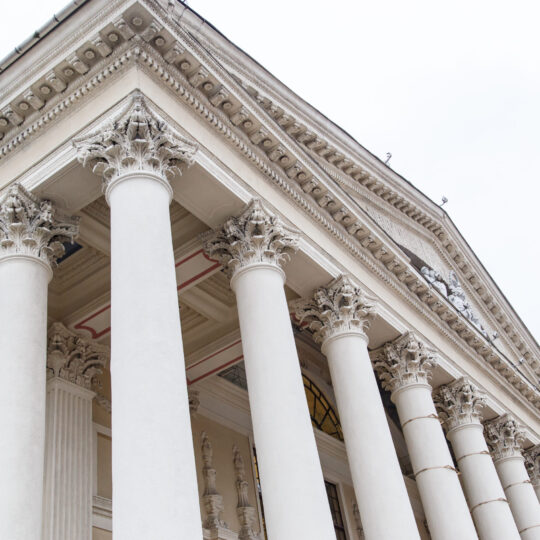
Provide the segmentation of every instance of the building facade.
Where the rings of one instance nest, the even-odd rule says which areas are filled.
[[[0,538],[6,540],[255,540],[536,539],[540,538],[540,354],[536,342],[443,210],[288,89],[186,5],[166,0],[77,0],[2,62],[0,75],[0,355],[3,361],[0,407]]]

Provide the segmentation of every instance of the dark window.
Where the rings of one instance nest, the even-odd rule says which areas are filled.
[[[345,531],[345,527],[342,516],[336,485],[329,482],[325,480],[325,485],[327,493],[335,531],[337,540],[347,540],[346,532]]]
[[[337,414],[321,390],[307,377],[303,375],[303,381],[310,414],[313,426],[323,431],[337,439],[343,442],[343,435]]]

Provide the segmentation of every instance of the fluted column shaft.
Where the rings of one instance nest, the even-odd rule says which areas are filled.
[[[395,450],[381,398],[367,349],[368,339],[364,331],[371,317],[372,307],[348,277],[342,276],[325,287],[318,289],[312,299],[298,301],[293,305],[297,318],[309,324],[317,341],[322,343],[322,351],[327,357],[347,451],[348,459],[365,537],[379,540],[410,539],[419,539],[418,530]]]
[[[44,506],[43,527],[43,540],[90,540],[92,528],[92,403],[94,392],[60,378],[54,377],[47,382]]]
[[[540,506],[527,472],[522,453],[522,445],[524,438],[524,433],[515,420],[510,415],[504,415],[485,423],[485,432],[487,441],[492,451],[493,460],[516,524],[522,540],[540,540]]]
[[[141,96],[136,96],[125,114],[113,123],[112,127],[76,143],[81,161],[92,166],[94,171],[103,175],[106,183],[106,197],[111,209],[111,357],[112,417],[113,533],[115,540],[146,540],[150,538],[169,540],[202,538],[195,465],[189,411],[169,211],[172,193],[168,180],[180,166],[191,162],[194,148],[172,135],[148,107]]]
[[[483,433],[483,427],[480,421],[480,410],[485,402],[484,397],[474,385],[464,379],[460,379],[437,389],[434,396],[437,407],[447,429],[447,436],[451,443],[462,479],[470,510],[481,540],[519,540],[519,534],[487,446]]]
[[[431,371],[435,363],[434,355],[409,332],[386,346],[376,356],[375,367],[379,373],[385,387],[391,390],[391,397],[396,406],[431,535],[434,540],[466,540],[478,538],[435,408],[431,393],[431,387],[428,383]]]
[[[312,540],[327,540],[335,537],[317,449],[306,401],[284,288],[284,274],[280,266],[288,251],[294,251],[295,239],[293,233],[257,201],[253,201],[241,216],[230,220],[206,242],[205,249],[209,255],[222,261],[232,278],[231,286],[236,296],[250,404],[267,528],[269,537],[281,540],[296,540],[303,537]]]
[[[2,370],[0,394],[0,468],[2,476],[0,494],[0,537],[4,540],[37,540],[41,535],[45,433],[46,351],[47,344],[47,287],[52,276],[51,263],[63,249],[59,243],[72,237],[77,232],[74,222],[63,224],[57,223],[54,210],[50,204],[36,199],[16,184],[0,200],[0,357],[2,361]]]

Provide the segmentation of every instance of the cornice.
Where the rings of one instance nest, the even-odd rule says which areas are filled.
[[[365,213],[301,148],[299,138],[294,139],[261,108],[259,103],[239,85],[193,38],[167,18],[167,14],[151,2],[144,2],[154,13],[154,20],[137,5],[144,23],[138,28],[130,28],[133,35],[105,58],[90,66],[89,70],[43,106],[19,126],[14,126],[0,149],[0,159],[4,158],[40,132],[88,95],[127,67],[135,64],[150,76],[158,80],[173,94],[200,116],[269,179],[273,185],[347,249],[355,258],[386,283],[475,363],[479,362],[478,354],[517,390],[515,396],[540,408],[540,394],[529,386],[469,322],[458,315],[454,307],[428,285],[389,236],[380,229]],[[135,7],[131,6],[130,15],[133,21]]]
[[[212,31],[189,23],[189,19],[185,18],[185,23],[228,71],[236,76],[253,97],[288,135],[302,145],[311,157],[331,176],[339,183],[357,190],[359,186],[367,193],[371,193],[426,229],[450,258],[462,281],[468,281],[480,300],[486,313],[495,319],[498,328],[511,342],[518,355],[534,363],[537,371],[540,375],[540,365],[532,351],[538,351],[538,345],[504,298],[500,298],[502,294],[446,214],[422,194],[393,171],[385,166],[352,139],[346,141],[335,133],[338,129],[326,119],[319,119],[319,125],[314,124],[312,117],[321,115],[288,90],[284,90],[279,83],[263,69],[250,63],[250,72],[242,68],[247,58],[227,43],[223,48],[222,37],[219,44],[212,41]],[[311,117],[303,112],[306,108],[311,109]]]

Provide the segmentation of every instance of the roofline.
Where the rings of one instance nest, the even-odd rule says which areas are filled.
[[[47,22],[21,43],[11,52],[6,56],[0,60],[0,75],[8,68],[35,45],[82,6],[91,0],[73,0]]]

